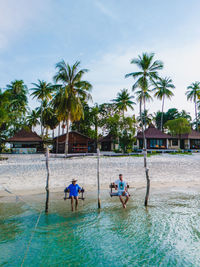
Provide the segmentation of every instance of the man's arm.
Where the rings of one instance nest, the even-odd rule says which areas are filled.
[[[69,186],[65,188],[64,192],[68,192],[70,189],[70,184]]]
[[[71,184],[65,189],[69,191],[70,191],[71,185]]]
[[[125,192],[127,192],[127,185],[125,181],[124,185],[125,189]]]
[[[117,183],[116,185],[117,181],[116,180],[113,184],[115,188],[116,191],[118,188]]]
[[[82,188],[78,185],[78,192],[80,193]]]

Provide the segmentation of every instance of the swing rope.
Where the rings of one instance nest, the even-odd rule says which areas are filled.
[[[14,195],[16,198],[17,199],[21,200],[23,202],[29,207],[33,210],[39,212],[40,212],[40,210],[32,206],[19,195],[18,195],[13,192],[7,187],[7,188],[1,184],[0,185],[3,189],[3,190],[9,194]]]
[[[43,210],[42,208],[37,219],[34,229],[33,228],[32,233],[27,246],[26,251],[21,264],[21,267],[24,265],[24,262],[27,256],[31,243],[35,232],[39,222],[41,215],[43,211]]]

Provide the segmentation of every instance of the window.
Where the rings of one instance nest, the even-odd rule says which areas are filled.
[[[178,139],[172,139],[172,146],[178,146]]]
[[[150,148],[159,148],[163,146],[163,139],[150,139]]]

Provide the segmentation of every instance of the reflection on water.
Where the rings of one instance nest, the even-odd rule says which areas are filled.
[[[134,192],[134,197],[128,203],[126,210],[122,209],[118,199],[105,197],[102,202],[102,209],[100,213],[96,208],[97,204],[95,199],[87,199],[83,205],[80,201],[79,212],[70,213],[70,203],[59,200],[51,200],[50,213],[48,216],[42,215],[31,243],[30,249],[25,260],[25,266],[95,266],[200,266],[200,256],[199,252],[200,242],[200,225],[199,198],[198,194],[193,193],[169,192],[164,194],[158,193],[152,195],[151,201],[151,205],[147,210],[143,206],[143,198],[141,193]],[[28,207],[19,203],[0,203],[0,265],[5,266],[19,266],[23,259],[26,248],[38,217],[38,213],[28,209]]]

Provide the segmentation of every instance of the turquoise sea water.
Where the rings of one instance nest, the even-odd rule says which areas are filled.
[[[48,216],[42,213],[37,227],[32,238],[32,241],[23,266],[188,266],[200,266],[200,197],[198,193],[192,192],[158,192],[151,195],[150,206],[147,210],[143,206],[143,193],[134,191],[132,199],[128,203],[126,211],[122,208],[117,198],[109,198],[106,194],[102,198],[102,209],[98,213],[96,200],[91,197],[84,202],[80,202],[79,211],[71,213],[69,204],[59,199],[50,200],[50,211]],[[37,219],[39,214],[28,206],[20,202],[13,203],[0,203],[0,266],[20,266],[22,262]],[[44,205],[42,201],[33,202],[34,196],[31,201],[34,208],[40,208]]]

